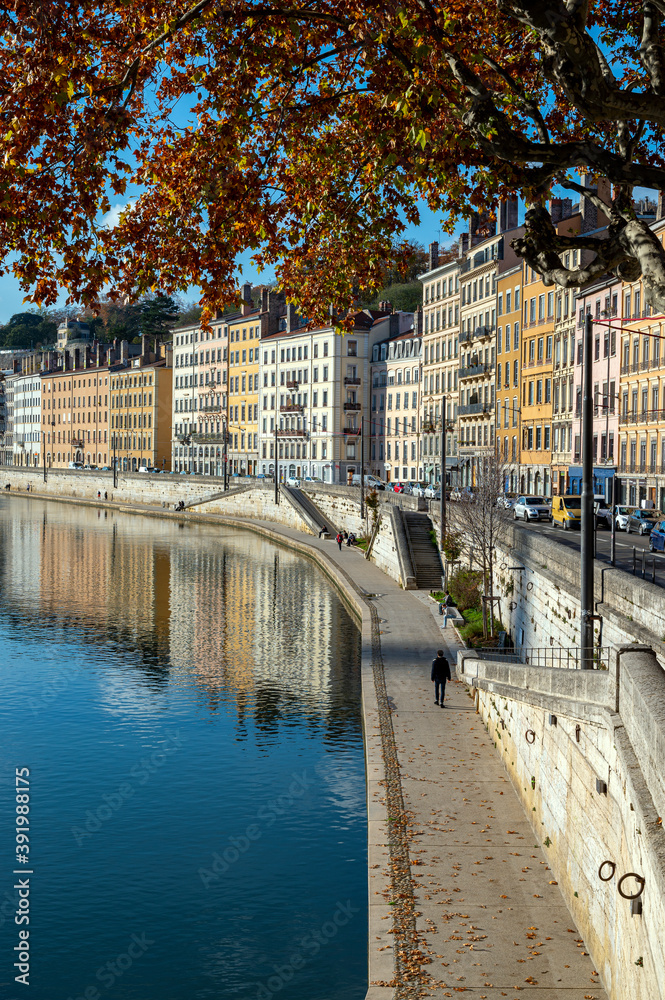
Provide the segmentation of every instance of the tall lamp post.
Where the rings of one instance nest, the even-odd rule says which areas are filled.
[[[364,520],[365,515],[364,492],[365,458],[364,447],[364,416],[361,416],[361,466],[360,489],[360,517],[361,521]]]
[[[593,663],[594,535],[593,480],[593,450],[592,446],[593,424],[592,348],[593,342],[591,313],[587,312],[585,319],[583,358],[582,439],[582,482],[581,505],[581,594],[580,598],[581,612],[581,669],[593,669]]]

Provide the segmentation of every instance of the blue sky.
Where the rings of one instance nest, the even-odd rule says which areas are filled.
[[[13,314],[33,309],[30,303],[23,303],[24,294],[15,278],[10,273],[0,277],[0,323],[6,323]],[[427,248],[428,244],[435,240],[442,241],[446,246],[453,238],[441,233],[441,216],[431,211],[424,205],[421,209],[421,223],[418,227],[408,226],[403,236],[418,241]],[[239,280],[258,283],[269,280],[273,275],[266,273],[260,276],[250,261],[251,252],[238,259],[239,273]],[[192,289],[189,298],[192,303],[198,299],[196,290]],[[117,213],[124,205],[112,206],[112,213]],[[64,305],[67,296],[63,293],[60,305]]]

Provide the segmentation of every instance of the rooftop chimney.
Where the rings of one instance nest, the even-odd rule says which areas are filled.
[[[438,267],[439,263],[439,243],[435,241],[429,245],[429,270],[431,271]]]
[[[129,359],[129,342],[126,340],[122,340],[120,344],[120,361],[123,363],[127,363]]]
[[[662,220],[665,216],[665,193],[659,190],[658,194],[657,203],[656,220]]]
[[[240,292],[242,300],[241,311],[243,316],[248,315],[253,310],[253,306],[251,294],[252,289],[250,283],[246,283],[241,286]]]
[[[469,247],[469,234],[466,232],[462,232],[459,237],[459,256],[463,257],[466,252],[467,254]]]
[[[572,198],[552,198],[550,202],[550,212],[552,224],[554,225],[572,216]]]
[[[149,335],[144,333],[141,337],[141,355],[143,363],[149,363],[151,359],[150,354],[150,339]]]
[[[286,307],[286,330],[290,333],[299,328],[298,319],[295,307],[292,303],[288,303]]]
[[[518,224],[518,198],[510,198],[500,203],[499,212],[499,232],[503,233],[516,228]]]

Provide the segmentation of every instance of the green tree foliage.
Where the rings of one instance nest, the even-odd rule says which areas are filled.
[[[457,608],[463,612],[470,609],[481,610],[481,588],[483,577],[482,573],[478,571],[460,570],[449,579],[449,591]]]
[[[139,326],[141,334],[157,337],[162,340],[168,338],[172,329],[179,317],[179,307],[172,297],[158,294],[144,299],[139,305]]]
[[[27,312],[14,314],[5,326],[0,326],[0,347],[18,349],[45,346],[54,342],[56,337],[56,323],[46,314]]]

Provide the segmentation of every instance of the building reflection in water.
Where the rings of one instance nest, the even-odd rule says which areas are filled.
[[[210,713],[233,704],[237,718],[237,738],[244,739],[250,718],[258,740],[271,744],[276,730],[295,724],[324,728],[325,736],[333,741],[349,727],[358,730],[360,635],[349,613],[324,576],[304,558],[251,534],[214,526],[153,519],[4,496],[0,501],[0,593],[7,590],[7,574],[21,578],[21,599],[5,603],[1,614],[48,629],[49,641],[84,633],[86,643],[112,648],[114,661],[127,659],[148,699],[152,688],[196,684],[203,708]]]

